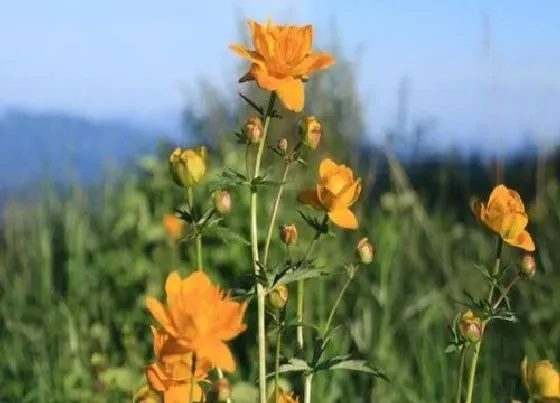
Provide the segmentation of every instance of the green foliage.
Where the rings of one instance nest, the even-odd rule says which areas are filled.
[[[118,180],[108,181],[94,189],[73,188],[68,196],[57,195],[52,186],[37,203],[10,204],[4,211],[0,243],[0,350],[1,376],[0,401],[41,402],[126,401],[143,382],[143,370],[152,358],[150,319],[143,302],[146,295],[161,296],[164,279],[172,268],[186,274],[195,266],[190,244],[179,244],[179,260],[175,259],[176,249],[163,230],[161,219],[185,198],[169,177],[165,149],[162,154],[140,161],[139,171],[118,173]],[[316,246],[322,254],[311,262],[297,262],[317,230],[326,231],[322,222],[305,213],[281,209],[278,224],[296,222],[300,228],[299,243],[289,252],[273,247],[268,265],[277,276],[263,279],[270,286],[316,276],[309,282],[304,322],[324,326],[342,281],[334,269],[345,265],[341,258],[365,235],[376,243],[377,252],[373,265],[359,271],[335,317],[338,331],[329,333],[323,360],[313,364],[330,372],[314,377],[314,395],[319,402],[446,402],[455,399],[456,354],[443,354],[449,339],[447,324],[453,321],[463,289],[482,290],[471,295],[474,302],[484,298],[489,272],[484,280],[474,267],[475,262],[492,263],[492,238],[470,218],[468,203],[441,202],[437,186],[426,185],[417,193],[403,185],[401,171],[390,168],[386,187],[377,186],[374,155],[359,170],[365,187],[358,206],[362,229],[355,232],[337,231],[337,237],[322,237]],[[512,292],[519,323],[494,322],[485,341],[475,397],[478,402],[503,401],[523,394],[519,379],[519,363],[525,354],[554,359],[560,357],[560,292],[558,229],[560,225],[560,184],[552,179],[539,200],[544,209],[530,228],[537,241],[540,272],[531,280],[522,281]],[[248,237],[249,186],[265,185],[259,215],[265,217],[270,214],[281,155],[268,152],[263,166],[274,166],[266,176],[249,181],[243,174],[245,157],[236,144],[236,135],[215,136],[240,125],[252,113],[248,104],[234,110],[212,87],[207,87],[207,111],[196,119],[196,137],[211,147],[208,177],[220,181],[207,183],[208,188],[232,188],[233,211],[217,223],[209,212],[199,215],[198,228],[204,227],[205,268],[221,285],[235,284],[248,291],[253,283]],[[323,120],[324,135],[320,148],[306,158],[310,166],[294,165],[293,176],[298,180],[287,184],[284,198],[294,200],[300,184],[314,181],[318,159],[328,152],[340,161],[357,166],[357,148],[363,132],[363,122],[350,64],[340,56],[333,74],[317,76],[307,84],[307,110]],[[240,401],[254,391],[251,386],[257,376],[254,313],[250,313],[247,331],[232,343],[240,369],[231,377]],[[295,144],[295,116],[278,110],[284,118],[275,120],[268,144],[275,144],[280,136]],[[310,363],[290,358],[295,347],[290,336],[283,347],[283,372],[311,370]],[[252,87],[246,97],[262,102],[264,96]],[[449,173],[449,166],[425,176],[429,179]],[[497,319],[512,319],[504,310],[489,313]],[[504,259],[519,260],[518,251],[508,250]],[[285,333],[295,333],[295,323],[284,324]],[[421,199],[436,200],[428,211]],[[295,308],[290,302],[287,317],[295,318]],[[308,357],[313,355],[314,343],[306,343]],[[487,193],[489,178],[480,178]],[[391,384],[370,376],[389,377]]]

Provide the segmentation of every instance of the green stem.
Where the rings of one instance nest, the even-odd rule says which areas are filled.
[[[472,401],[475,377],[477,364],[479,357],[482,342],[485,328],[485,322],[482,325],[481,339],[475,344],[475,349],[472,357],[469,375],[467,390],[467,395],[465,403],[471,403]],[[496,259],[493,272],[493,276],[495,281],[499,272],[501,257],[503,246],[503,240],[499,237],[497,242],[496,255]],[[491,304],[493,299],[494,291],[495,286],[492,283],[489,293],[488,299],[488,303]]]
[[[278,309],[277,313],[279,320],[279,324],[276,341],[275,362],[275,403],[280,403],[279,382],[279,368],[281,348],[282,336],[284,316],[284,310]]]
[[[203,235],[199,234],[196,237],[196,248],[197,264],[197,268],[198,270],[202,270],[203,266],[202,265],[202,236]],[[193,187],[191,186],[189,187],[188,188],[188,199],[190,207],[192,213],[194,210],[194,194]]]
[[[313,375],[314,374],[310,372],[305,374],[304,383],[304,402],[302,403],[311,403],[312,383]]]
[[[456,403],[461,403],[462,391],[464,373],[465,359],[466,348],[464,346],[461,351],[459,369],[459,373],[457,390]]]
[[[349,275],[338,296],[332,308],[327,321],[322,335],[323,339],[325,338],[329,331],[332,324],[333,319],[337,309],[341,302],[343,297],[355,275],[355,271],[352,271],[352,275]],[[355,269],[359,268],[359,266]],[[322,342],[325,343],[325,341]]]
[[[259,383],[259,403],[266,403],[267,398],[266,387],[266,339],[265,316],[265,289],[260,283],[256,282],[258,313],[258,339]],[[257,188],[251,185],[251,204],[250,208],[251,224],[251,233],[252,259],[255,272],[257,275],[259,271],[258,261],[259,263],[258,238],[257,211]],[[275,92],[272,92],[268,102],[263,130],[263,135],[260,141],[255,162],[255,168],[253,178],[258,177],[260,172],[260,166],[272,113],[276,96]]]
[[[291,164],[289,161],[286,161],[285,167],[280,186],[279,186],[271,218],[269,225],[265,244],[263,261],[266,266],[268,257],[268,253],[272,235],[277,214],[281,198],[285,185],[286,180],[288,175]]]

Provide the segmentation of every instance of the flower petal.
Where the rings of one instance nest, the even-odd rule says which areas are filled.
[[[169,381],[162,370],[159,364],[153,363],[146,368],[145,373],[146,378],[151,388],[157,391],[163,391],[167,389],[169,385]]]
[[[237,44],[233,44],[229,46],[230,51],[231,50],[235,53],[243,58],[247,59],[253,63],[260,64],[262,64],[264,61],[263,57],[257,52],[252,50],[248,49],[242,45]]]
[[[339,165],[337,164],[329,158],[324,158],[321,162],[319,168],[319,176],[321,180],[323,180],[330,176],[333,173],[339,168]]]
[[[341,228],[346,229],[358,229],[358,221],[356,217],[353,212],[346,208],[339,208],[341,209],[333,210],[328,213],[330,219],[333,223]]]
[[[235,372],[236,364],[232,354],[229,348],[225,343],[219,342],[210,342],[212,343],[207,343],[201,346],[196,353],[199,356],[203,357],[212,363],[216,367],[228,372]]]
[[[280,84],[276,90],[278,96],[286,108],[287,109],[295,112],[299,112],[303,109],[304,105],[304,85],[301,79],[297,78],[288,77],[281,80]]]
[[[356,201],[360,194],[361,190],[361,179],[354,182],[349,184],[346,188],[341,191],[333,201],[332,205],[332,209],[346,208],[352,205]]]
[[[317,52],[315,53],[309,54],[297,65],[293,71],[294,75],[307,77],[319,70],[326,69],[330,67],[334,64],[335,60],[333,56],[326,52]]]
[[[172,320],[164,306],[157,300],[155,298],[148,296],[146,299],[146,304],[148,309],[156,321],[170,334],[177,337],[177,334]]]
[[[173,299],[174,296],[177,295],[180,289],[182,280],[177,271],[173,271],[173,272],[169,274],[166,280],[165,285],[165,290],[168,302]]]
[[[311,189],[309,190],[305,190],[301,191],[298,195],[298,201],[302,203],[310,206],[318,210],[322,210],[324,209],[317,197],[316,191]]]
[[[504,241],[513,246],[520,248],[529,252],[533,252],[535,249],[535,245],[530,234],[525,230],[520,233],[514,238],[503,239]]]
[[[164,403],[184,403],[188,401],[190,396],[191,384],[190,382],[182,384],[176,385],[171,387],[164,392]],[[195,382],[193,393],[193,403],[203,401],[203,394],[202,390],[199,385]]]

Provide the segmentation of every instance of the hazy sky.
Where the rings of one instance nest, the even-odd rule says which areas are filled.
[[[239,21],[248,17],[264,21],[269,17],[280,22],[313,23],[318,46],[331,41],[330,23],[334,20],[348,57],[357,57],[360,92],[367,103],[368,122],[374,134],[388,124],[394,116],[399,81],[406,75],[410,80],[411,110],[414,117],[436,117],[443,132],[450,132],[443,142],[469,137],[480,128],[501,134],[484,140],[496,143],[526,128],[535,128],[545,137],[557,136],[560,128],[560,35],[557,27],[560,19],[560,2],[556,0],[463,1],[433,0],[273,0],[110,0],[82,1],[60,0],[0,0],[0,106],[12,105],[40,110],[66,110],[91,116],[136,118],[161,122],[179,109],[183,100],[182,91],[195,88],[200,77],[212,80],[228,91],[234,92],[237,57],[227,49],[228,44],[239,40]],[[491,24],[484,24],[484,14]]]

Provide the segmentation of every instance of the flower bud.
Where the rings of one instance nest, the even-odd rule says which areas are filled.
[[[90,361],[92,366],[96,368],[97,369],[102,369],[106,364],[106,358],[103,354],[96,352],[94,352],[91,356]]]
[[[223,378],[215,380],[213,384],[214,391],[215,389],[217,401],[221,402],[230,399],[231,395],[231,385],[230,381],[226,378]]]
[[[137,403],[161,403],[162,401],[159,394],[155,391],[151,389],[148,385],[144,385],[137,391],[132,402]]]
[[[269,300],[272,306],[281,309],[286,305],[288,298],[288,287],[284,284],[279,284],[270,291],[268,295]]]
[[[298,132],[302,140],[303,144],[311,149],[316,149],[319,144],[321,139],[322,131],[321,125],[315,116],[303,116],[298,122]]]
[[[527,254],[523,256],[521,264],[521,274],[528,278],[530,278],[534,276],[536,271],[536,263],[534,257],[531,255]]]
[[[221,190],[217,190],[214,194],[214,206],[216,210],[222,214],[226,214],[230,212],[232,207],[231,196],[228,191]]]
[[[466,340],[472,343],[476,343],[480,341],[482,336],[482,322],[479,317],[475,316],[473,312],[469,310],[463,314],[459,323],[459,326],[461,334]]]
[[[197,149],[189,149],[183,150],[177,146],[170,156],[169,160],[170,172],[175,183],[180,186],[187,187],[199,183],[203,178],[206,172],[207,152],[206,147],[201,147]]]
[[[376,250],[375,246],[370,243],[368,238],[364,236],[359,242],[356,248],[356,253],[361,263],[368,265],[367,264],[371,263],[375,255]]]
[[[287,151],[288,146],[288,142],[286,138],[282,138],[278,141],[277,146],[277,147],[280,151],[285,152]]]
[[[297,230],[295,224],[292,224],[288,225],[283,225],[280,229],[280,237],[282,241],[283,242],[287,245],[291,245],[295,243],[297,240],[297,235],[298,237]]]
[[[262,137],[264,132],[262,123],[261,119],[257,116],[252,116],[254,117],[249,118],[245,125],[245,134],[250,143],[254,144],[258,144]]]
[[[185,222],[173,214],[165,214],[163,220],[163,225],[166,232],[171,239],[176,240],[181,239],[184,235],[186,228]]]

